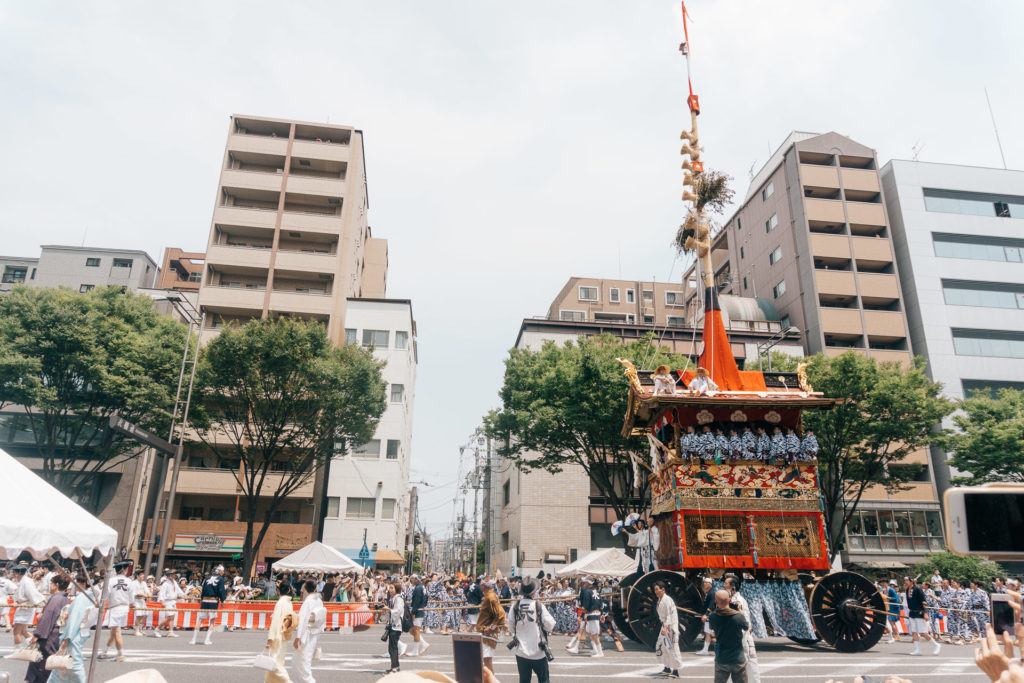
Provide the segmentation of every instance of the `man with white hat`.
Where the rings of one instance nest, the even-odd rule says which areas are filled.
[[[173,569],[164,569],[164,574],[159,585],[158,600],[166,610],[161,613],[162,623],[154,631],[155,637],[160,637],[160,627],[166,627],[168,631],[168,637],[178,638],[178,636],[174,631],[174,625],[177,618],[177,601],[185,596],[178,584],[176,574]]]
[[[575,644],[571,641],[566,650],[571,654],[579,654],[579,645],[583,638],[582,634],[586,634],[591,642],[593,657],[604,657],[600,639],[600,617],[603,604],[593,587],[593,580],[585,576],[581,581],[581,589],[578,599],[579,604],[584,613]]]
[[[217,618],[217,612],[220,606],[227,598],[226,580],[224,576],[225,572],[223,565],[217,565],[212,575],[206,579],[203,585],[200,601],[200,608],[190,644],[196,645],[203,620],[207,620],[207,631],[203,645],[212,645],[211,637],[214,625]]]
[[[98,656],[102,659],[110,659],[109,648],[113,644],[117,649],[116,661],[121,662],[125,661],[122,629],[127,627],[129,610],[131,599],[131,581],[127,578],[133,563],[125,561],[114,564],[114,575],[107,580],[108,604],[104,625],[111,631],[102,653]]]
[[[16,646],[30,637],[28,631],[29,626],[33,624],[36,612],[36,607],[43,603],[44,598],[38,589],[34,580],[28,574],[28,564],[23,562],[15,566],[13,570],[18,582],[14,597],[17,608],[14,615],[14,642]]]

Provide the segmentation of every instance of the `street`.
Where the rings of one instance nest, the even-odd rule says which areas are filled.
[[[876,682],[893,673],[914,681],[988,681],[973,663],[973,647],[944,645],[940,656],[909,656],[911,645],[906,641],[892,645],[880,644],[867,653],[843,654],[827,648],[806,648],[781,639],[769,639],[758,643],[762,681],[823,681],[833,678],[850,683],[855,675],[870,675]],[[214,633],[214,646],[189,646],[190,633],[183,631],[179,639],[126,637],[127,662],[99,661],[97,681],[104,681],[134,669],[156,668],[172,683],[216,680],[221,683],[261,680],[264,673],[250,666],[254,655],[262,649],[263,632],[253,631]],[[322,639],[323,660],[313,666],[319,680],[360,683],[376,681],[389,665],[378,627],[366,632],[343,635],[329,632]],[[618,653],[607,644],[604,659],[568,655],[564,650],[566,637],[552,637],[555,654],[551,679],[570,683],[606,679],[629,681],[647,680],[660,670],[654,655],[627,641],[625,653]],[[436,634],[427,637],[432,645],[427,656],[403,660],[403,670],[434,670],[453,675],[450,638]],[[712,680],[713,657],[696,657],[692,651],[684,653],[683,680]],[[498,680],[505,683],[517,681],[515,660],[501,644],[494,664]],[[10,672],[11,681],[23,681],[25,663],[0,659],[0,671]],[[11,636],[6,633],[0,653],[7,655],[11,649]],[[927,643],[922,651],[931,651]]]

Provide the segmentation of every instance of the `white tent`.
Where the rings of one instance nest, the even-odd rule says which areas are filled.
[[[117,545],[117,532],[101,522],[0,448],[0,479],[3,483],[4,496],[0,496],[0,560],[13,560],[27,550],[36,560],[43,560],[57,553],[68,559],[88,558],[97,550],[104,556],[111,556]]]
[[[362,567],[342,553],[318,541],[314,542],[273,563],[273,571],[299,571],[331,573],[353,572],[362,572]]]
[[[614,548],[608,548],[593,551],[573,562],[559,569],[555,572],[557,576],[568,577],[586,576],[599,577],[612,577],[619,578],[627,576],[635,572],[637,568],[637,560],[631,558],[622,551]]]

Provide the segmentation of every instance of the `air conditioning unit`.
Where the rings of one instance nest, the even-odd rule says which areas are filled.
[[[202,518],[200,517],[190,517],[189,516],[188,521],[202,521]]]

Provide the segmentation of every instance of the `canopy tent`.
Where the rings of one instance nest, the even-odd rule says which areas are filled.
[[[555,571],[557,576],[566,577],[588,576],[621,578],[637,572],[637,561],[616,548],[609,548],[593,551],[573,562]]]
[[[118,533],[87,512],[0,448],[0,481],[4,481],[4,494],[0,499],[0,560],[14,560],[24,552],[29,552],[35,560],[43,560],[57,553],[68,559],[89,558],[97,549],[103,556],[110,556],[117,546]]]
[[[273,563],[273,571],[302,571],[331,573],[352,572],[362,572],[361,566],[342,553],[318,541],[314,542]]]

